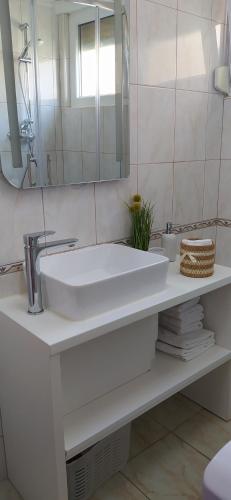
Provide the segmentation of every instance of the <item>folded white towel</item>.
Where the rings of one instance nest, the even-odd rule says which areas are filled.
[[[215,345],[215,340],[210,339],[212,340],[206,342],[199,347],[192,349],[190,349],[186,350],[171,346],[160,341],[157,341],[157,346],[156,344],[157,350],[158,350],[165,353],[182,360],[185,361],[189,361],[199,356]]]
[[[169,309],[169,311],[176,312],[181,313],[179,312],[184,312],[189,309],[190,309],[194,306],[197,305],[200,300],[200,297],[196,297],[196,298],[190,300],[178,305],[173,307]]]
[[[182,242],[185,246],[186,245],[192,246],[190,245],[197,246],[210,246],[212,244],[212,240],[210,239],[193,240],[187,239],[183,239]]]
[[[186,312],[182,314],[179,318],[168,315],[168,311],[165,312],[160,314],[160,318],[162,318],[166,319],[174,325],[174,326],[183,327],[186,325],[197,322],[198,321],[202,321],[204,318],[204,314],[203,309],[195,312]]]
[[[193,348],[198,347],[204,342],[212,339],[213,341],[215,338],[215,333],[211,331],[203,329],[201,330],[192,332],[183,336],[176,335],[176,334],[166,329],[160,328],[158,335],[158,340],[175,347],[186,349],[190,349]]]
[[[177,319],[185,320],[193,314],[196,315],[200,316],[196,319],[203,319],[199,317],[201,316],[199,315],[203,314],[204,310],[203,306],[200,304],[196,304],[185,310],[181,310],[173,308],[166,310],[163,314],[168,315],[166,316],[171,317]]]
[[[161,326],[173,332],[178,335],[182,335],[195,331],[203,329],[203,325],[202,321],[196,321],[194,322],[181,325],[174,323],[173,325],[173,321],[163,316],[160,316],[159,322],[160,326]]]

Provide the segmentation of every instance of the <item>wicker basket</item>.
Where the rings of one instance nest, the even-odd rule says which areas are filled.
[[[200,246],[185,244],[181,242],[180,252],[181,258],[180,270],[183,275],[188,277],[195,278],[204,278],[212,276],[214,274],[215,252],[215,244],[213,241],[211,245]]]
[[[68,500],[86,500],[90,498],[98,487],[112,476],[124,468],[128,461],[130,444],[130,423],[107,437],[80,455],[71,460],[67,464]]]

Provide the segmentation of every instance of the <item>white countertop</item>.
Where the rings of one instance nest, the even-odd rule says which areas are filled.
[[[48,310],[37,316],[27,314],[27,297],[24,295],[15,295],[0,300],[0,315],[3,314],[21,326],[31,334],[38,338],[50,348],[51,355],[53,355],[98,337],[151,315],[195,297],[209,292],[222,287],[231,283],[231,268],[216,265],[214,274],[211,278],[196,279],[188,278],[181,275],[179,271],[179,263],[170,264],[166,288],[161,292],[124,306],[120,308],[111,310],[108,312],[83,321],[72,321],[58,315]]]
[[[204,353],[190,362],[186,362],[164,354],[157,351],[154,361],[152,369],[146,373],[136,378],[80,408],[64,416],[64,434],[66,457],[67,460],[91,446],[111,433],[117,430],[171,396],[225,363],[231,359],[231,351],[218,346],[214,346]]]

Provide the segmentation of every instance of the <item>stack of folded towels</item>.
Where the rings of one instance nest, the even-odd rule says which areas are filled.
[[[159,332],[157,344],[157,349],[164,352],[172,355],[185,361],[191,360],[207,350],[215,344],[215,333],[203,328],[204,311],[203,306],[199,303],[200,297],[198,297],[178,306],[176,306],[160,314],[159,323]]]

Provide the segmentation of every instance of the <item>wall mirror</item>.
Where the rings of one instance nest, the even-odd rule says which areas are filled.
[[[72,0],[0,0],[1,44],[0,51],[0,148],[1,170],[6,179],[15,187],[22,189],[44,186],[75,184],[124,178],[129,176],[129,101],[128,78],[129,42],[129,10],[125,0],[80,1]]]

